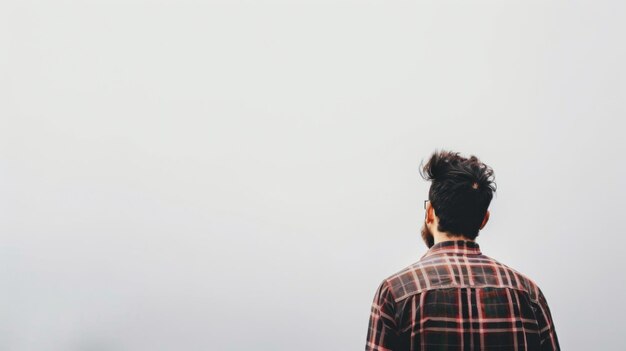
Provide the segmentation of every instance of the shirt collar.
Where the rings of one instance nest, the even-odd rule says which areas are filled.
[[[433,255],[438,254],[442,254],[449,253],[467,255],[481,255],[479,244],[473,241],[461,240],[451,240],[449,241],[443,241],[436,244],[431,247],[422,257],[423,258]]]

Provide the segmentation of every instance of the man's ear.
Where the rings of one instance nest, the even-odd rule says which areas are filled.
[[[487,211],[484,218],[482,223],[479,229],[481,229],[485,226],[489,219],[490,213],[488,209]]]
[[[429,201],[428,203],[426,213],[426,223],[430,223],[434,221],[434,215],[435,217],[434,210],[434,209],[430,203]]]

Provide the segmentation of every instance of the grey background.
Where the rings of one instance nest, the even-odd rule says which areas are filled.
[[[625,173],[622,135],[625,92],[624,2],[616,1],[144,1],[4,1],[0,5],[0,350],[361,350],[364,346],[370,307],[376,287],[384,278],[418,259],[427,251],[419,236],[428,184],[419,178],[418,165],[438,147],[476,155],[495,169],[498,192],[491,205],[491,219],[478,238],[483,252],[532,277],[547,295],[563,350],[622,350],[626,287],[623,270]]]

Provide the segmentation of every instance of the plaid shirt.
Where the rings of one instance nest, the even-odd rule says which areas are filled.
[[[509,267],[481,253],[478,243],[471,241],[458,240],[440,242],[431,247],[420,260],[385,279],[378,288],[373,301],[367,334],[366,351],[468,350],[560,350],[559,344],[550,311],[545,297],[537,285],[529,278]]]

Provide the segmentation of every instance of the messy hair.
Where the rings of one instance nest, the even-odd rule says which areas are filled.
[[[463,157],[457,152],[443,150],[435,151],[425,166],[420,165],[420,174],[426,180],[431,182],[428,198],[439,220],[438,228],[439,232],[446,232],[453,236],[463,236],[472,240],[476,238],[485,215],[496,190],[494,171],[488,166],[480,161],[476,156],[472,155],[468,158]]]

